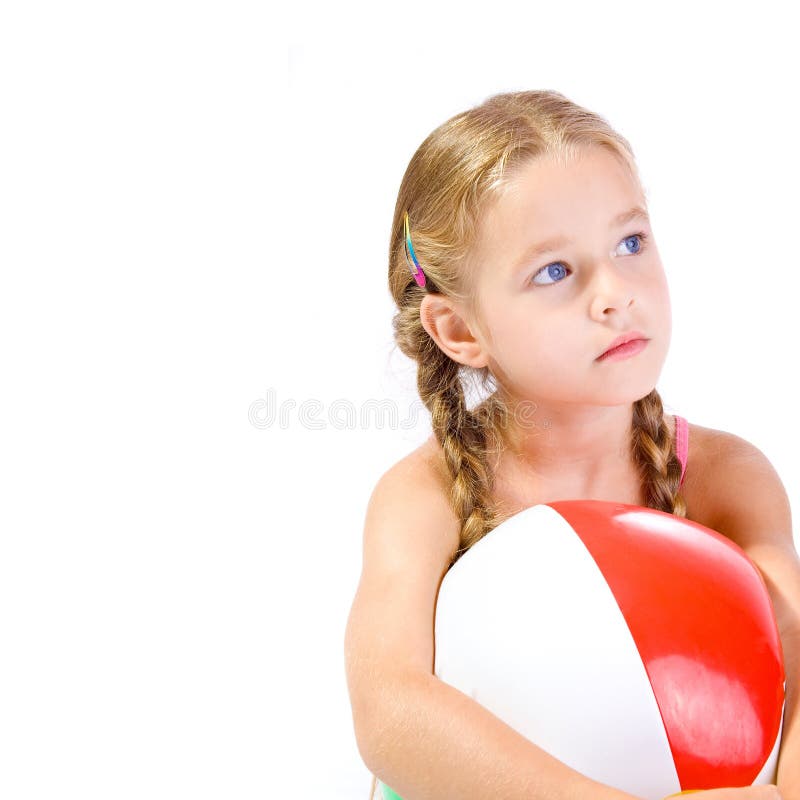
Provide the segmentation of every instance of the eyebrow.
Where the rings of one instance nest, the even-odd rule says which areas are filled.
[[[567,244],[571,244],[572,240],[564,236],[557,236],[535,245],[526,251],[516,262],[514,272],[545,253],[551,252]],[[610,221],[609,230],[627,223],[634,219],[641,219],[649,223],[650,219],[646,210],[639,205],[619,214]]]

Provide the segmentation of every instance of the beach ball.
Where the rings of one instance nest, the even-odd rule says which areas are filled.
[[[589,778],[649,800],[684,791],[774,783],[783,724],[785,681],[782,649],[772,604],[760,571],[739,546],[715,530],[671,514],[633,505],[593,500],[564,500],[530,507],[505,521],[470,548],[444,576],[438,593],[435,620],[435,674],[479,703],[538,746]],[[387,786],[385,797],[397,797]]]

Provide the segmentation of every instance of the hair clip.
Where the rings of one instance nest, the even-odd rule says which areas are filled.
[[[413,276],[417,284],[421,287],[425,287],[426,281],[425,276],[415,254],[411,240],[409,218],[407,210],[404,214],[404,240],[406,257]]]

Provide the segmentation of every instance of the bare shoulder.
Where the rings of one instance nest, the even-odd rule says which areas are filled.
[[[448,499],[447,481],[434,439],[429,439],[389,468],[379,479],[370,498],[367,514],[367,522],[372,524],[368,531],[385,548],[391,543],[383,540],[388,537],[399,548],[413,548],[415,556],[431,558],[448,563],[459,546],[459,525]]]
[[[402,580],[439,581],[450,564],[460,544],[460,525],[450,505],[446,480],[435,451],[428,442],[402,458],[380,476],[369,499],[364,530],[364,569],[387,576],[393,573],[404,576]]]
[[[704,518],[696,520],[709,527],[723,533],[745,549],[753,543],[752,538],[763,533],[747,530],[747,521],[754,515],[760,517],[764,530],[784,531],[790,524],[789,500],[784,486],[772,463],[760,448],[743,437],[731,432],[694,425],[689,425],[689,467],[686,473],[687,506],[694,502]]]
[[[365,700],[358,706],[368,710],[370,693],[378,675],[433,672],[433,622],[439,586],[459,546],[459,525],[438,480],[435,468],[425,449],[419,448],[401,459],[379,477],[368,501],[363,533],[363,554],[361,576],[349,618],[346,635],[351,692]]]
[[[749,467],[757,472],[774,473],[774,468],[762,450],[746,439],[735,433],[689,424],[690,456],[699,460],[710,482],[718,489],[721,482],[727,482],[738,474],[743,467]],[[694,439],[694,449],[691,443]]]

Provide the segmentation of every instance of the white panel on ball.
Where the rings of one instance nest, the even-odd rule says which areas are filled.
[[[649,799],[681,790],[662,719],[647,674],[627,624],[606,581],[586,547],[564,518],[547,505],[536,505],[511,517],[470,548],[444,576],[438,595],[435,622],[435,674],[445,682],[464,692],[545,751],[592,779]]]

